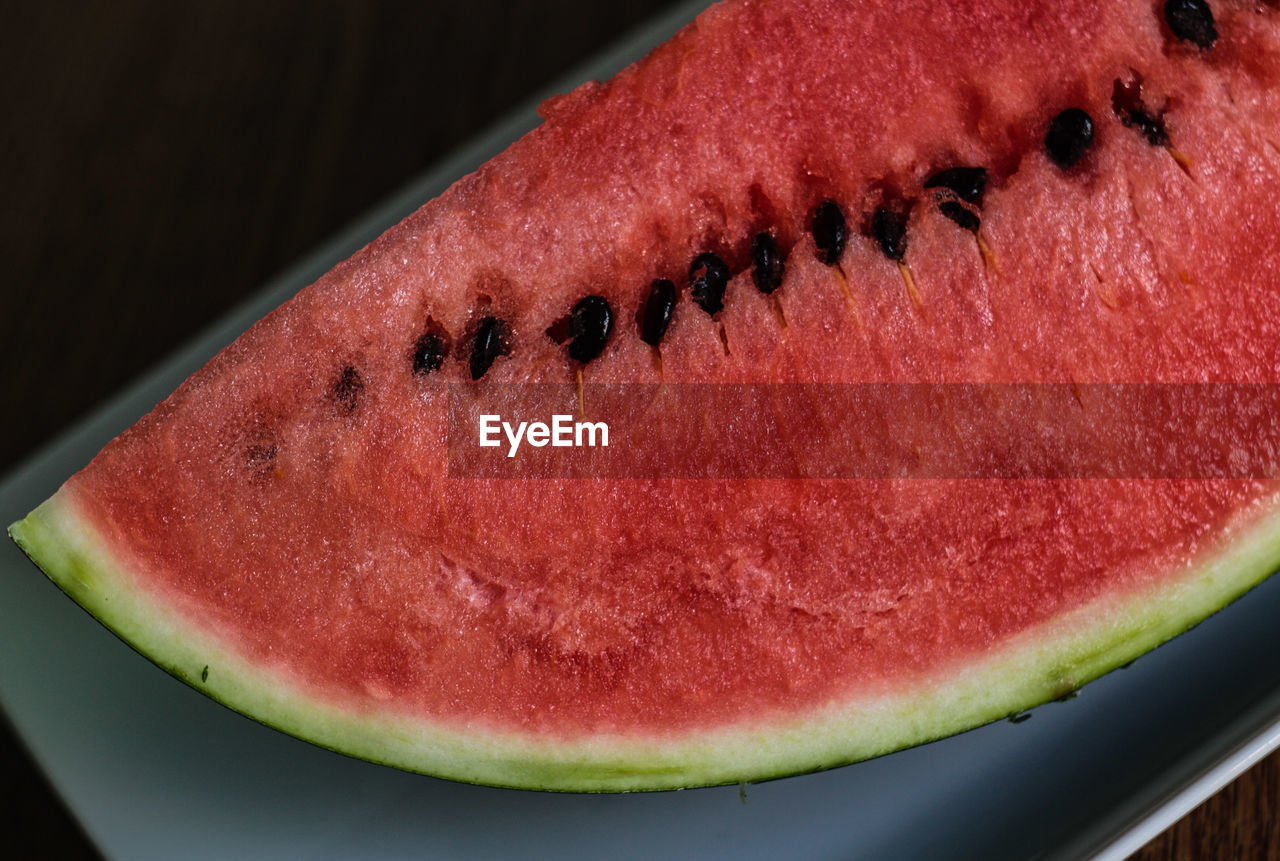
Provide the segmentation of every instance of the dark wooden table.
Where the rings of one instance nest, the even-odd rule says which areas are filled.
[[[0,102],[6,112],[0,131],[0,367],[3,371],[0,471],[11,466],[327,236],[565,70],[671,3],[652,0],[471,0],[458,4],[319,0],[229,0],[201,5],[154,0],[106,0],[92,4],[0,4]],[[1142,851],[1142,859],[1280,858],[1280,756],[1272,756]],[[97,856],[8,730],[0,732],[0,767],[6,775],[0,808],[9,858],[93,858]]]

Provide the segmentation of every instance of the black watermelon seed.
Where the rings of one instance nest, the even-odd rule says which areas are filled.
[[[1202,50],[1207,50],[1213,47],[1219,36],[1211,9],[1205,0],[1166,0],[1164,7],[1165,20],[1175,36],[1181,40],[1194,44]]]
[[[1161,119],[1153,117],[1141,110],[1133,110],[1120,117],[1123,124],[1140,132],[1150,145],[1160,147],[1169,145],[1170,139]]]
[[[759,291],[767,295],[781,287],[785,269],[785,263],[780,253],[777,241],[771,233],[761,232],[754,237],[751,248],[751,254],[753,265],[753,279]]]
[[[580,300],[571,311],[569,332],[572,339],[568,347],[570,358],[581,363],[587,363],[599,356],[607,344],[613,326],[613,312],[608,302],[603,296],[591,295]]]
[[[270,442],[257,442],[248,446],[246,450],[246,458],[250,467],[262,474],[268,470],[278,454],[277,446]]]
[[[932,175],[924,184],[925,189],[944,188],[951,190],[963,201],[981,206],[987,180],[987,170],[981,167],[956,167],[940,171]]]
[[[709,315],[715,315],[724,308],[724,296],[730,277],[729,269],[723,260],[715,253],[705,252],[696,257],[690,267],[691,298]]]
[[[847,222],[838,204],[830,199],[824,199],[816,209],[812,225],[812,232],[817,250],[818,259],[826,265],[831,266],[839,262],[847,240]]]
[[[489,316],[481,319],[473,342],[469,360],[469,367],[472,380],[479,380],[490,368],[498,356],[506,354],[507,348],[505,343],[503,322],[495,317]]]
[[[348,413],[353,412],[358,405],[360,395],[364,387],[364,383],[360,374],[354,366],[346,365],[342,370],[333,388],[333,395],[339,406]]]
[[[938,206],[941,213],[965,230],[975,233],[979,230],[981,222],[979,217],[962,204],[954,200],[940,202]]]
[[[642,310],[640,324],[642,341],[657,347],[663,338],[672,320],[676,301],[675,285],[668,279],[657,279],[652,282],[649,294]]]
[[[418,339],[413,349],[412,360],[413,372],[418,375],[425,375],[439,370],[442,366],[444,358],[449,353],[449,345],[446,336],[437,332],[428,332]]]
[[[1136,80],[1132,82],[1116,79],[1113,89],[1112,104],[1114,112],[1125,126],[1137,130],[1153,146],[1163,147],[1169,145],[1170,140],[1162,119],[1149,113],[1142,101],[1140,84]]]
[[[1092,144],[1094,137],[1094,123],[1089,114],[1080,108],[1069,108],[1056,116],[1051,123],[1045,139],[1045,145],[1049,156],[1054,163],[1064,170],[1069,169],[1082,159]]]
[[[556,320],[545,330],[545,334],[558,345],[563,345],[571,338],[571,327],[572,321],[569,313]]]
[[[903,261],[907,246],[906,238],[907,216],[903,213],[881,206],[874,212],[872,220],[872,232],[883,253],[892,260]]]

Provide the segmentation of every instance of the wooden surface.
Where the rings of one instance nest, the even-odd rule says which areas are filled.
[[[0,56],[0,201],[0,242],[5,275],[0,281],[0,365],[4,370],[4,422],[0,422],[0,471],[11,466],[326,237],[559,74],[668,4],[642,0],[469,1],[461,4],[236,0],[205,4],[107,0],[96,4],[0,4],[0,26],[7,35]],[[1138,854],[1140,859],[1280,858],[1280,756],[1272,756]],[[10,858],[95,858],[95,854],[8,731],[0,732],[0,768],[6,774],[2,812]]]

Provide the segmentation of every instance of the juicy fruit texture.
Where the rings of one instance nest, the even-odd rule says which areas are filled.
[[[450,478],[446,418],[450,386],[590,382],[1275,382],[1280,314],[1280,20],[1268,5],[1213,2],[1213,33],[1154,2],[831,3],[787,0],[720,4],[639,65],[546,104],[546,124],[262,320],[12,530],[22,546],[74,597],[169,670],[247,713],[342,751],[459,779],[559,789],[640,789],[747,780],[835,765],[957,731],[1060,695],[1187,628],[1265,576],[1280,556],[1280,486],[1266,480],[531,480]]]

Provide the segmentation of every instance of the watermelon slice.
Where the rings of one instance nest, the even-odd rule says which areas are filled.
[[[1273,384],[1278,361],[1276,80],[1280,26],[1269,8],[1219,3],[920,4],[920,9],[793,1],[718,5],[638,66],[545,105],[546,124],[257,324],[10,532],[63,589],[134,646],[195,687],[258,719],[340,751],[453,779],[545,789],[631,790],[746,781],[847,763],[964,729],[1066,694],[1194,624],[1262,579],[1280,559],[1279,489],[1267,469],[1061,478],[998,474],[860,479],[690,474],[694,452],[654,472],[607,479],[456,474],[449,410],[545,384],[576,393],[579,414],[598,404],[596,386],[632,386],[641,394],[686,387],[990,384]],[[689,424],[687,412],[645,412],[656,431]],[[750,433],[715,437],[742,445],[737,465],[761,460]],[[1230,424],[1213,437],[1246,446]]]

